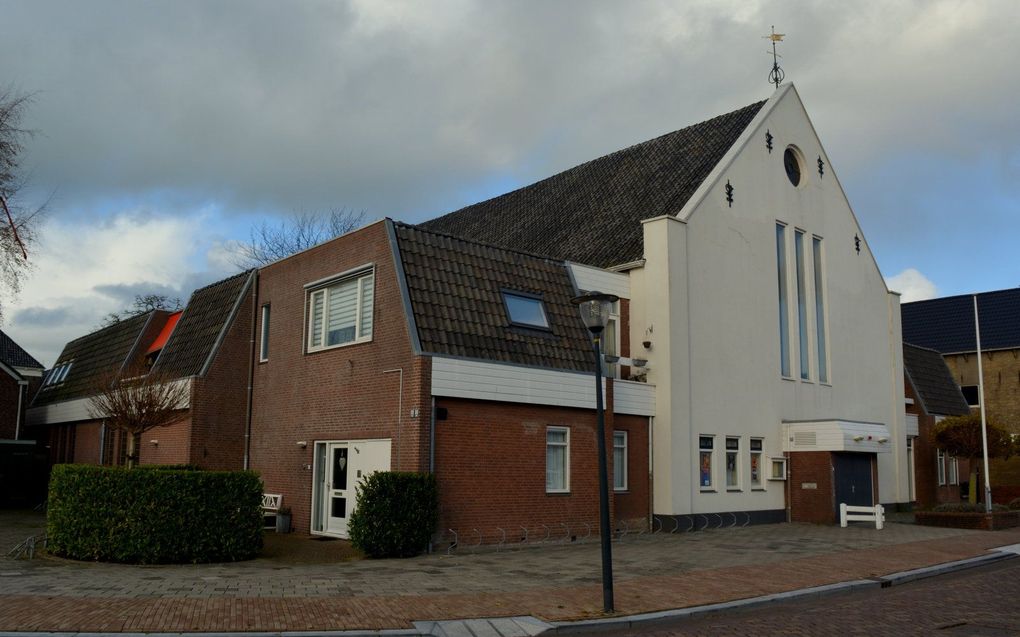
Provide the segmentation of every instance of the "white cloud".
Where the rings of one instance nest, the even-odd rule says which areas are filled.
[[[901,303],[926,300],[934,298],[938,295],[938,290],[935,284],[916,269],[909,268],[894,276],[887,278],[886,282],[890,289],[901,293]]]
[[[34,270],[26,280],[19,298],[6,306],[6,331],[30,353],[46,365],[52,365],[66,342],[94,330],[106,314],[126,309],[138,293],[151,292],[179,296],[185,301],[194,288],[226,275],[230,269],[221,256],[222,246],[204,239],[204,213],[168,216],[145,210],[125,210],[102,220],[91,218],[67,219],[51,218],[41,230],[42,244],[33,256]]]

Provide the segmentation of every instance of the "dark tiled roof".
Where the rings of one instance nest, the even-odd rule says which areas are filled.
[[[937,350],[944,354],[976,351],[975,325],[972,295],[963,295],[902,304],[901,310],[903,341]],[[1020,348],[1020,287],[978,294],[982,349],[1001,349]]]
[[[394,223],[396,238],[420,341],[423,352],[554,368],[586,371],[592,368],[594,361],[587,332],[571,299],[574,294],[573,284],[564,263],[546,258],[489,246],[423,230],[412,226]],[[540,295],[544,302],[552,333],[511,327],[501,295],[503,289]]]
[[[642,220],[658,216],[677,214],[762,107],[764,101],[593,160],[531,185],[420,224],[422,228],[508,248],[601,267],[609,267],[643,258]]]
[[[186,377],[200,374],[207,360],[217,345],[221,333],[227,327],[242,291],[246,288],[251,275],[249,270],[194,291],[178,323],[153,367],[153,372],[160,372],[175,377]]]
[[[91,395],[95,387],[105,376],[119,372],[135,350],[140,336],[151,323],[162,323],[166,319],[167,312],[151,311],[124,320],[69,342],[58,358],[54,368],[70,361],[72,365],[65,380],[61,383],[44,387],[35,395],[32,405],[37,406],[84,397]]]
[[[903,343],[904,368],[917,393],[923,402],[925,410],[930,414],[941,415],[965,415],[970,413],[970,409],[941,354],[934,350]]]
[[[17,343],[0,329],[0,361],[12,367],[43,369],[43,365],[23,349]]]

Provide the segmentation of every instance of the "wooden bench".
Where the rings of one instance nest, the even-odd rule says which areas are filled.
[[[264,493],[262,496],[262,505],[264,520],[264,529],[276,529],[276,517],[280,509],[282,498],[282,494],[270,494]],[[271,523],[266,521],[271,519]]]

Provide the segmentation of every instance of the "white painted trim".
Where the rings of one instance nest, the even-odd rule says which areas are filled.
[[[578,291],[597,291],[615,295],[623,299],[631,299],[630,282],[630,275],[571,262],[565,262]]]
[[[647,416],[654,416],[656,407],[656,388],[654,384],[622,380],[615,380],[614,385],[614,413]]]
[[[865,423],[842,420],[823,420],[821,421],[789,422],[783,424],[783,452],[812,451],[841,451],[875,453],[890,453],[893,443],[888,425],[878,423]]]
[[[915,437],[919,436],[919,422],[918,415],[916,414],[907,413],[905,420],[905,435],[908,437]]]
[[[25,377],[41,377],[45,371],[43,369],[31,367],[20,367],[16,366],[12,368],[20,374]]]
[[[90,397],[84,398],[74,399],[31,408],[27,412],[27,425],[50,425],[95,419],[89,408]],[[179,406],[180,409],[188,409],[190,405],[192,376],[172,381],[176,383],[186,383],[188,390],[185,398]]]
[[[571,441],[570,428],[562,426],[550,426],[546,427],[547,438],[546,442],[547,458],[546,462],[547,466],[546,489],[546,494],[569,494],[571,485],[570,482],[570,453]],[[556,432],[561,432],[565,434],[565,441],[562,443],[551,443],[557,447],[563,447],[565,450],[564,465],[564,487],[550,489],[548,485],[548,449],[550,445],[547,434],[551,431]]]
[[[304,289],[309,290],[335,282],[339,282],[340,279],[351,277],[374,269],[374,262],[370,262],[360,266],[346,270],[342,272],[318,279],[303,285]]]

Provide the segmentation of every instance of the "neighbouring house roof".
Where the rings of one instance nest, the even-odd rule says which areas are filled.
[[[901,304],[901,315],[903,341],[930,348],[946,354],[976,351],[976,345],[973,296],[969,294]],[[977,294],[980,319],[981,344],[983,350],[1020,348],[1020,287]]]
[[[246,271],[197,290],[192,295],[168,341],[153,366],[153,371],[176,377],[196,376],[202,373],[207,362],[214,354],[226,330],[232,321],[244,292],[248,289],[252,276],[252,271]]]
[[[36,395],[31,406],[40,406],[63,401],[86,397],[93,394],[96,386],[106,376],[119,372],[136,349],[139,340],[151,323],[156,322],[161,326],[168,313],[163,311],[153,310],[120,321],[67,343],[53,367],[54,369],[71,362],[71,367],[63,382],[43,386]]]
[[[504,247],[600,267],[609,267],[638,260],[643,257],[643,231],[640,221],[663,215],[677,215],[763,106],[763,101],[601,157],[520,189],[419,224],[424,229]]]
[[[935,350],[904,343],[903,348],[905,372],[921,401],[926,412],[935,415],[965,415],[971,413],[968,404],[941,354]]]
[[[10,367],[15,367],[37,369],[41,370],[45,367],[29,354],[4,332],[0,329],[0,361]]]
[[[570,301],[575,292],[566,264],[560,261],[462,239],[394,222],[395,237],[422,352],[524,365],[584,371],[591,370],[594,363],[589,337],[576,308]],[[521,292],[539,297],[543,300],[550,327],[549,331],[511,326],[502,295],[503,290]]]

